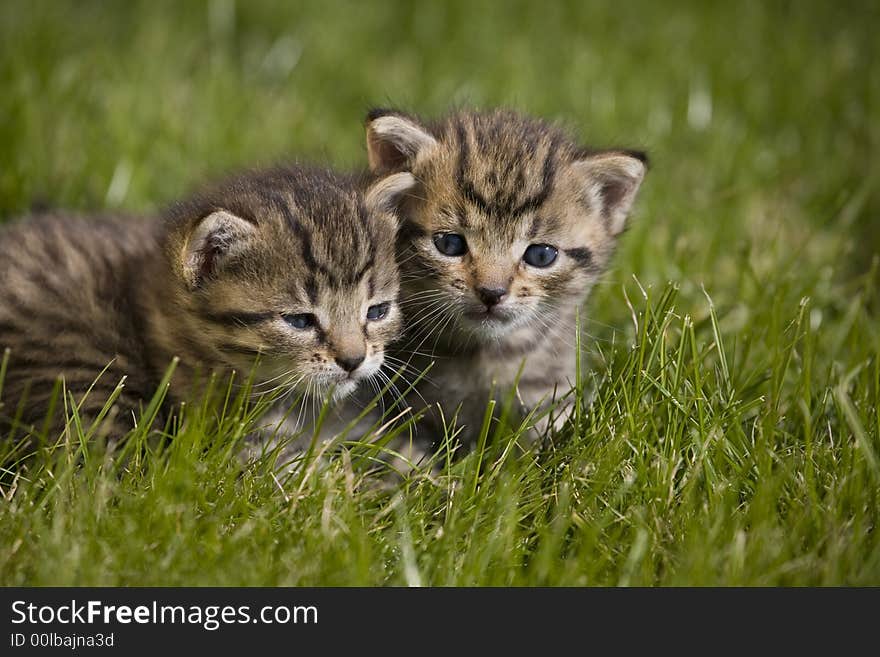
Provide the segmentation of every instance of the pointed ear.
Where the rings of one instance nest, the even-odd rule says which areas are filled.
[[[255,225],[225,210],[216,210],[199,221],[194,228],[186,243],[183,254],[183,269],[185,278],[192,288],[198,288],[218,271],[229,257],[241,252],[255,231]]]
[[[365,203],[369,208],[394,215],[407,192],[413,189],[417,183],[413,175],[407,172],[400,172],[386,177],[373,184],[367,191],[365,195]]]
[[[590,154],[574,162],[571,166],[575,174],[580,180],[581,189],[585,189],[592,207],[598,207],[611,235],[618,235],[624,230],[629,213],[647,169],[647,156],[643,153],[635,151],[609,151]]]
[[[375,174],[382,174],[409,168],[420,154],[429,150],[437,145],[437,141],[431,133],[414,119],[392,110],[374,110],[369,113],[366,123],[366,140],[370,170]]]

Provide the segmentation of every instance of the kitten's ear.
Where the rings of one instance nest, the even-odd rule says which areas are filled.
[[[225,210],[216,210],[199,221],[194,228],[186,243],[183,254],[183,269],[185,278],[191,287],[197,288],[207,279],[216,273],[226,259],[242,250],[255,231],[255,225]]]
[[[395,215],[398,208],[404,196],[416,186],[416,180],[413,175],[407,172],[400,172],[386,177],[373,184],[367,191],[365,195],[365,202],[367,206],[375,210]]]
[[[571,164],[573,172],[579,177],[579,185],[587,192],[589,201],[593,207],[599,207],[610,233],[616,236],[624,230],[628,215],[647,169],[647,155],[637,151],[609,151],[589,154]]]
[[[382,174],[410,168],[418,155],[436,146],[437,142],[434,136],[414,119],[396,111],[376,109],[369,113],[366,122],[366,141],[370,171],[375,174]]]

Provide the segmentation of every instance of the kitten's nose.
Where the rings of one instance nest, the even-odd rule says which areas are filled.
[[[350,355],[336,356],[335,359],[336,363],[344,370],[349,373],[351,373],[361,365],[365,359],[365,357],[362,353],[361,355]]]
[[[488,308],[490,308],[498,304],[507,295],[508,290],[504,288],[492,288],[478,287],[476,291],[479,298]]]

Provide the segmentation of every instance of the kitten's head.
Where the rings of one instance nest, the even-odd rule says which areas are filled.
[[[477,341],[496,341],[523,327],[549,326],[561,308],[580,303],[607,264],[647,168],[645,154],[628,150],[592,151],[578,147],[563,131],[544,122],[503,111],[488,113],[456,113],[430,126],[397,111],[375,110],[367,117],[367,145],[371,172],[378,177],[410,170],[418,183],[404,203],[403,260],[419,283],[410,295],[415,308],[443,298],[452,314],[449,328]]]
[[[173,328],[173,343],[181,344],[203,365],[226,367],[247,373],[258,362],[255,378],[259,390],[278,389],[321,394],[334,385],[338,397],[352,391],[360,381],[377,373],[383,361],[385,346],[398,335],[402,319],[397,303],[399,279],[393,248],[398,225],[393,210],[399,196],[414,184],[409,173],[387,177],[361,192],[357,183],[323,170],[291,167],[256,173],[233,180],[172,208],[166,254],[170,259],[175,283]]]

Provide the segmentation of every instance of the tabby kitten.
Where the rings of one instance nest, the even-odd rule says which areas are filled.
[[[402,318],[396,302],[399,282],[393,251],[397,224],[393,209],[398,197],[415,182],[408,173],[388,177],[359,192],[360,183],[317,168],[286,167],[244,175],[174,205],[163,219],[128,220],[58,216],[37,217],[0,228],[0,352],[9,347],[10,360],[0,407],[0,422],[42,426],[58,377],[81,405],[81,415],[94,419],[123,376],[126,382],[105,427],[110,437],[121,437],[135,425],[139,410],[153,395],[164,372],[174,357],[181,359],[169,389],[171,404],[184,398],[204,375],[217,371],[253,372],[255,389],[278,388],[322,396],[331,387],[342,397],[380,369],[386,344],[398,335]],[[53,432],[63,427],[64,415],[57,412],[48,422]]]
[[[456,113],[430,124],[398,111],[372,110],[365,125],[370,171],[378,178],[409,170],[419,183],[402,204],[403,227],[399,251],[405,281],[402,292],[407,338],[400,351],[414,350],[413,363],[417,370],[436,360],[419,392],[431,405],[440,404],[448,419],[460,403],[459,423],[464,425],[463,442],[472,441],[480,426],[491,391],[505,395],[524,366],[515,393],[525,412],[570,390],[575,382],[575,316],[599,276],[607,267],[646,170],[646,155],[629,149],[592,150],[579,147],[565,132],[547,123],[506,111]],[[536,430],[546,430],[546,417]],[[564,412],[555,418],[561,423],[568,413]]]

